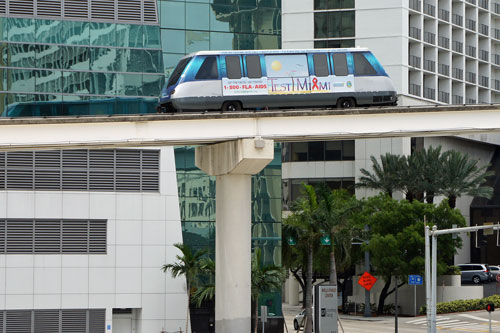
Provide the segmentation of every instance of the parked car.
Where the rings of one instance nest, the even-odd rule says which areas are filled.
[[[302,329],[304,326],[305,322],[302,321],[304,321],[305,313],[305,309],[303,309],[300,313],[296,315],[293,322],[295,332],[299,330],[300,327]],[[313,319],[314,322],[314,307],[312,307]]]
[[[490,279],[490,267],[486,264],[460,264],[458,266],[461,272],[461,282],[464,283],[471,282],[475,284],[478,284],[482,282],[488,282]]]
[[[498,274],[499,276],[500,272],[500,266],[489,266],[490,270],[490,279],[491,281],[495,281]]]

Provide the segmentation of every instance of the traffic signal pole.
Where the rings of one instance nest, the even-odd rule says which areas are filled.
[[[431,232],[428,226],[425,227],[425,271],[426,281],[427,321],[428,333],[436,333],[436,294],[437,286],[436,288],[437,268],[437,238],[439,235],[448,234],[470,232],[477,232],[478,230],[491,229],[500,231],[500,222],[494,225],[480,226],[458,228],[437,230],[437,226],[434,226]],[[431,262],[429,244],[429,237],[432,237],[432,264]]]

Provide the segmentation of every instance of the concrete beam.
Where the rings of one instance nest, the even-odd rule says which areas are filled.
[[[216,144],[196,148],[195,153],[196,165],[208,174],[216,176],[216,239],[215,243],[216,265],[215,327],[217,333],[251,332],[251,175],[260,172],[274,157],[274,145],[272,141],[259,139],[244,139],[235,141]]]

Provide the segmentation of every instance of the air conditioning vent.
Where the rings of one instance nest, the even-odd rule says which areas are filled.
[[[157,13],[157,5],[155,0],[144,0],[144,16],[143,21],[146,22],[156,23],[158,22]]]
[[[10,0],[9,3],[9,14],[13,15],[32,16],[34,15],[34,7],[33,0]]]
[[[37,0],[36,16],[43,17],[61,17],[61,5],[62,1],[58,0]]]
[[[88,0],[65,0],[64,3],[64,17],[67,18],[82,18],[87,19],[89,15],[89,5]]]
[[[118,2],[118,20],[129,21],[136,21],[140,22],[141,20],[141,0],[123,0]]]
[[[31,332],[32,311],[26,310],[12,310],[10,311],[6,311],[6,327],[5,331],[11,333],[20,333]]]
[[[106,20],[115,20],[115,1],[113,0],[91,0],[91,19]]]
[[[34,313],[34,322],[35,332],[40,333],[46,333],[59,332],[59,324],[60,310],[35,310]]]
[[[5,15],[6,13],[6,0],[0,0],[0,15]]]
[[[62,332],[83,333],[87,333],[87,310],[62,310]]]

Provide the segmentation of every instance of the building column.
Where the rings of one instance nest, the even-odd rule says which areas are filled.
[[[243,139],[211,145],[196,148],[195,154],[196,166],[208,174],[216,177],[216,239],[215,243],[216,259],[215,323],[216,333],[250,332],[251,328],[251,175],[258,173],[274,158],[274,145],[272,140],[258,139]]]

